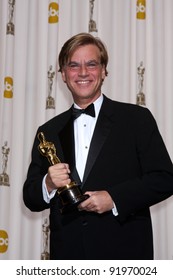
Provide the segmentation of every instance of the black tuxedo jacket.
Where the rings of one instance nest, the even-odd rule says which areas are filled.
[[[24,186],[23,191],[24,202],[31,211],[41,211],[46,208],[50,208],[50,247],[51,259],[153,259],[153,245],[151,221],[149,207],[167,198],[173,194],[173,166],[158,129],[155,121],[148,109],[139,106],[113,101],[104,96],[104,100],[100,111],[91,143],[90,147],[83,181],[81,185],[84,193],[86,190],[92,191],[107,190],[111,196],[115,203],[118,211],[118,216],[114,216],[111,211],[101,214],[93,213],[82,211],[72,211],[67,214],[61,214],[59,209],[60,205],[58,195],[53,198],[49,204],[44,202],[42,192],[42,180],[49,166],[48,160],[39,153],[38,148],[39,141],[36,136],[34,143],[32,153],[32,159]],[[70,164],[73,178],[79,183],[79,177],[75,168],[73,125],[71,118],[72,110],[71,109],[57,116],[40,127],[37,132],[43,131],[47,140],[55,144],[58,156],[62,162],[66,162]]]

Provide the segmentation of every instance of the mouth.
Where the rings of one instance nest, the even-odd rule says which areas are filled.
[[[79,84],[87,84],[91,82],[88,80],[81,80],[76,82]]]
[[[81,81],[77,81],[75,82],[79,85],[88,85],[92,82],[88,80],[79,80]]]

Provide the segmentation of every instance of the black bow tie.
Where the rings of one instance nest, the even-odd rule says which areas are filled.
[[[74,119],[78,118],[80,115],[84,113],[85,114],[87,114],[93,117],[95,117],[95,112],[94,105],[93,103],[91,104],[86,108],[84,109],[80,109],[74,108],[74,105],[72,108],[72,115]]]

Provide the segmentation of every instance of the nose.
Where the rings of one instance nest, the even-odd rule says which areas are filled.
[[[78,74],[82,76],[86,76],[88,74],[88,70],[86,64],[81,64],[80,66],[79,73]]]

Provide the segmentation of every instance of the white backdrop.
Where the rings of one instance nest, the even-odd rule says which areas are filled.
[[[74,34],[81,32],[88,32],[89,21],[92,17],[96,24],[97,31],[90,32],[98,36],[106,43],[109,54],[109,74],[104,84],[103,92],[112,99],[125,102],[136,103],[136,99],[139,89],[137,68],[143,61],[144,75],[143,93],[145,94],[146,104],[155,117],[171,157],[173,160],[173,95],[172,91],[173,85],[173,19],[172,15],[173,7],[173,0],[97,0],[93,1],[85,0],[61,0],[57,1],[39,0],[0,0],[0,259],[39,259],[43,250],[43,238],[42,225],[48,215],[48,211],[41,213],[31,213],[24,205],[22,199],[22,189],[30,159],[30,154],[37,127],[52,117],[68,108],[72,101],[71,96],[61,80],[60,73],[57,74],[56,65],[57,56],[63,43]],[[155,259],[173,259],[173,197],[151,208],[154,235]],[[51,97],[55,99],[55,108],[46,109],[46,100],[49,94],[48,81],[48,72],[51,65],[53,82]],[[4,184],[4,175],[8,175],[10,187]],[[91,14],[91,1],[94,6]]]

